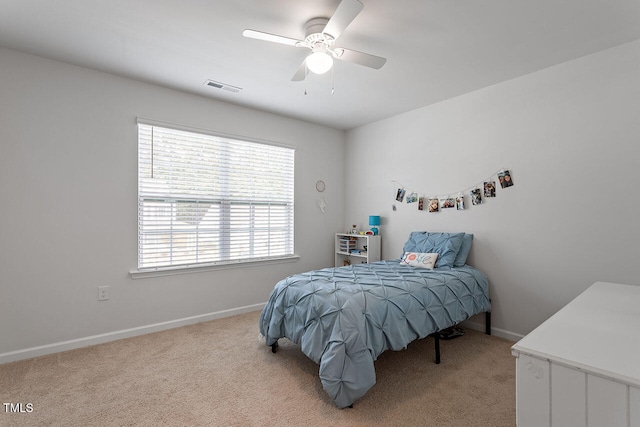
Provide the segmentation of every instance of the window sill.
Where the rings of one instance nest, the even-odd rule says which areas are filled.
[[[191,265],[143,269],[132,270],[129,273],[132,279],[142,279],[156,277],[169,276],[193,273],[198,273],[226,269],[251,267],[263,265],[297,262],[301,256],[298,255],[292,255],[279,258],[273,258],[257,260],[247,260],[222,262],[213,264]]]

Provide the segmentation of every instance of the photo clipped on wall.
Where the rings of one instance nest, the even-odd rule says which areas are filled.
[[[445,209],[448,208],[452,208],[456,206],[456,200],[453,198],[449,198],[451,197],[447,198],[442,201],[441,208]]]
[[[510,172],[507,170],[503,170],[505,171],[501,171],[498,175],[499,183],[500,181],[501,188],[506,188],[512,186],[513,186],[513,181],[511,177]]]
[[[481,189],[478,188],[471,191],[472,204],[474,205],[478,205],[482,203],[482,194]]]
[[[486,181],[488,182],[484,182],[484,196],[487,197],[496,197],[496,192],[495,181]]]

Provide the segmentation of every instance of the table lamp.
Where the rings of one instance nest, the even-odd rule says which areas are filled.
[[[369,224],[370,228],[374,235],[378,235],[379,233],[380,220],[380,216],[369,216]]]

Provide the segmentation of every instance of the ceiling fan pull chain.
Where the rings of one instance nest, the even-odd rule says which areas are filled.
[[[333,66],[331,70],[332,76],[332,82],[331,93],[333,96],[335,92],[334,89],[334,68]]]
[[[308,68],[305,59],[305,74],[304,78],[305,86],[304,95],[307,95],[307,84]]]

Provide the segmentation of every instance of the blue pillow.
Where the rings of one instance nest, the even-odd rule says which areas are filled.
[[[457,255],[462,245],[463,237],[465,233],[442,233],[420,232],[412,232],[408,240],[405,244],[403,250],[405,252],[438,253],[438,258],[434,268],[445,267],[453,267]]]
[[[454,267],[460,267],[465,265],[469,254],[471,249],[473,238],[473,234],[465,233],[463,237],[462,244],[454,262]]]

